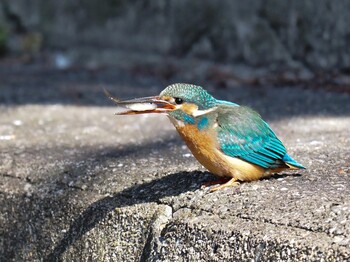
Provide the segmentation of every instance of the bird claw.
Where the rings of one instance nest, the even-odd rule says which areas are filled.
[[[241,183],[237,182],[237,179],[235,178],[220,178],[220,179],[212,181],[207,182],[203,184],[201,188],[205,188],[210,186],[213,185],[217,185],[211,188],[210,187],[210,192],[214,192],[222,189],[228,187],[237,186]],[[220,184],[218,185],[216,184]]]

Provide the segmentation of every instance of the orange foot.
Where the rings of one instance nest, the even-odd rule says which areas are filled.
[[[230,187],[239,185],[239,183],[236,178],[220,178],[220,179],[213,181],[207,182],[202,185],[202,188],[205,188],[212,185],[217,185],[211,188],[210,191],[210,192],[214,192],[218,190],[220,190],[227,187]],[[218,185],[217,184],[220,184]]]

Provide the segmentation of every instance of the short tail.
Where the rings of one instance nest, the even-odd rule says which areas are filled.
[[[306,168],[295,160],[290,156],[287,154],[285,154],[282,160],[283,161],[284,161],[286,165],[287,165],[292,169],[306,169]]]

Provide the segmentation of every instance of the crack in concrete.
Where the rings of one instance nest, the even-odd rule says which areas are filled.
[[[148,228],[148,232],[147,239],[143,248],[142,253],[140,259],[141,262],[145,262],[154,261],[155,258],[153,256],[159,252],[160,245],[159,240],[163,229],[168,226],[170,221],[173,217],[173,208],[169,205],[159,204],[157,203],[159,207],[157,211],[154,215],[150,224]]]
[[[244,216],[237,214],[231,214],[231,216],[248,221],[263,223],[272,225],[277,226],[287,227],[290,228],[303,230],[308,232],[317,233],[321,233],[325,234],[330,237],[332,237],[327,234],[327,232],[320,230],[316,230],[309,228],[301,226],[297,226],[289,224],[285,224],[271,221],[271,220],[255,218],[251,217]],[[224,218],[215,213],[203,208],[195,208],[191,206],[187,206],[185,205],[180,207],[174,211],[172,212],[174,213],[182,209],[189,209],[192,211],[198,211],[193,213],[204,212],[211,215],[215,215],[222,219],[224,219]]]
[[[0,176],[4,177],[8,177],[11,178],[25,181],[26,179],[12,175],[11,175],[7,173],[0,173]]]
[[[17,180],[24,182],[25,182],[31,185],[35,185],[35,183],[33,183],[29,177],[20,177],[6,173],[0,173],[1,178],[2,177],[5,177]]]

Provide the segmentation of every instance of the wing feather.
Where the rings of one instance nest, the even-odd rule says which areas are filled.
[[[218,125],[217,130],[218,143],[221,151],[227,155],[239,158],[267,169],[273,168],[286,167],[286,165],[282,160],[286,152],[286,150],[282,143],[264,120],[263,121],[258,113],[249,108],[241,106],[221,106],[215,111],[217,112],[216,119]]]

